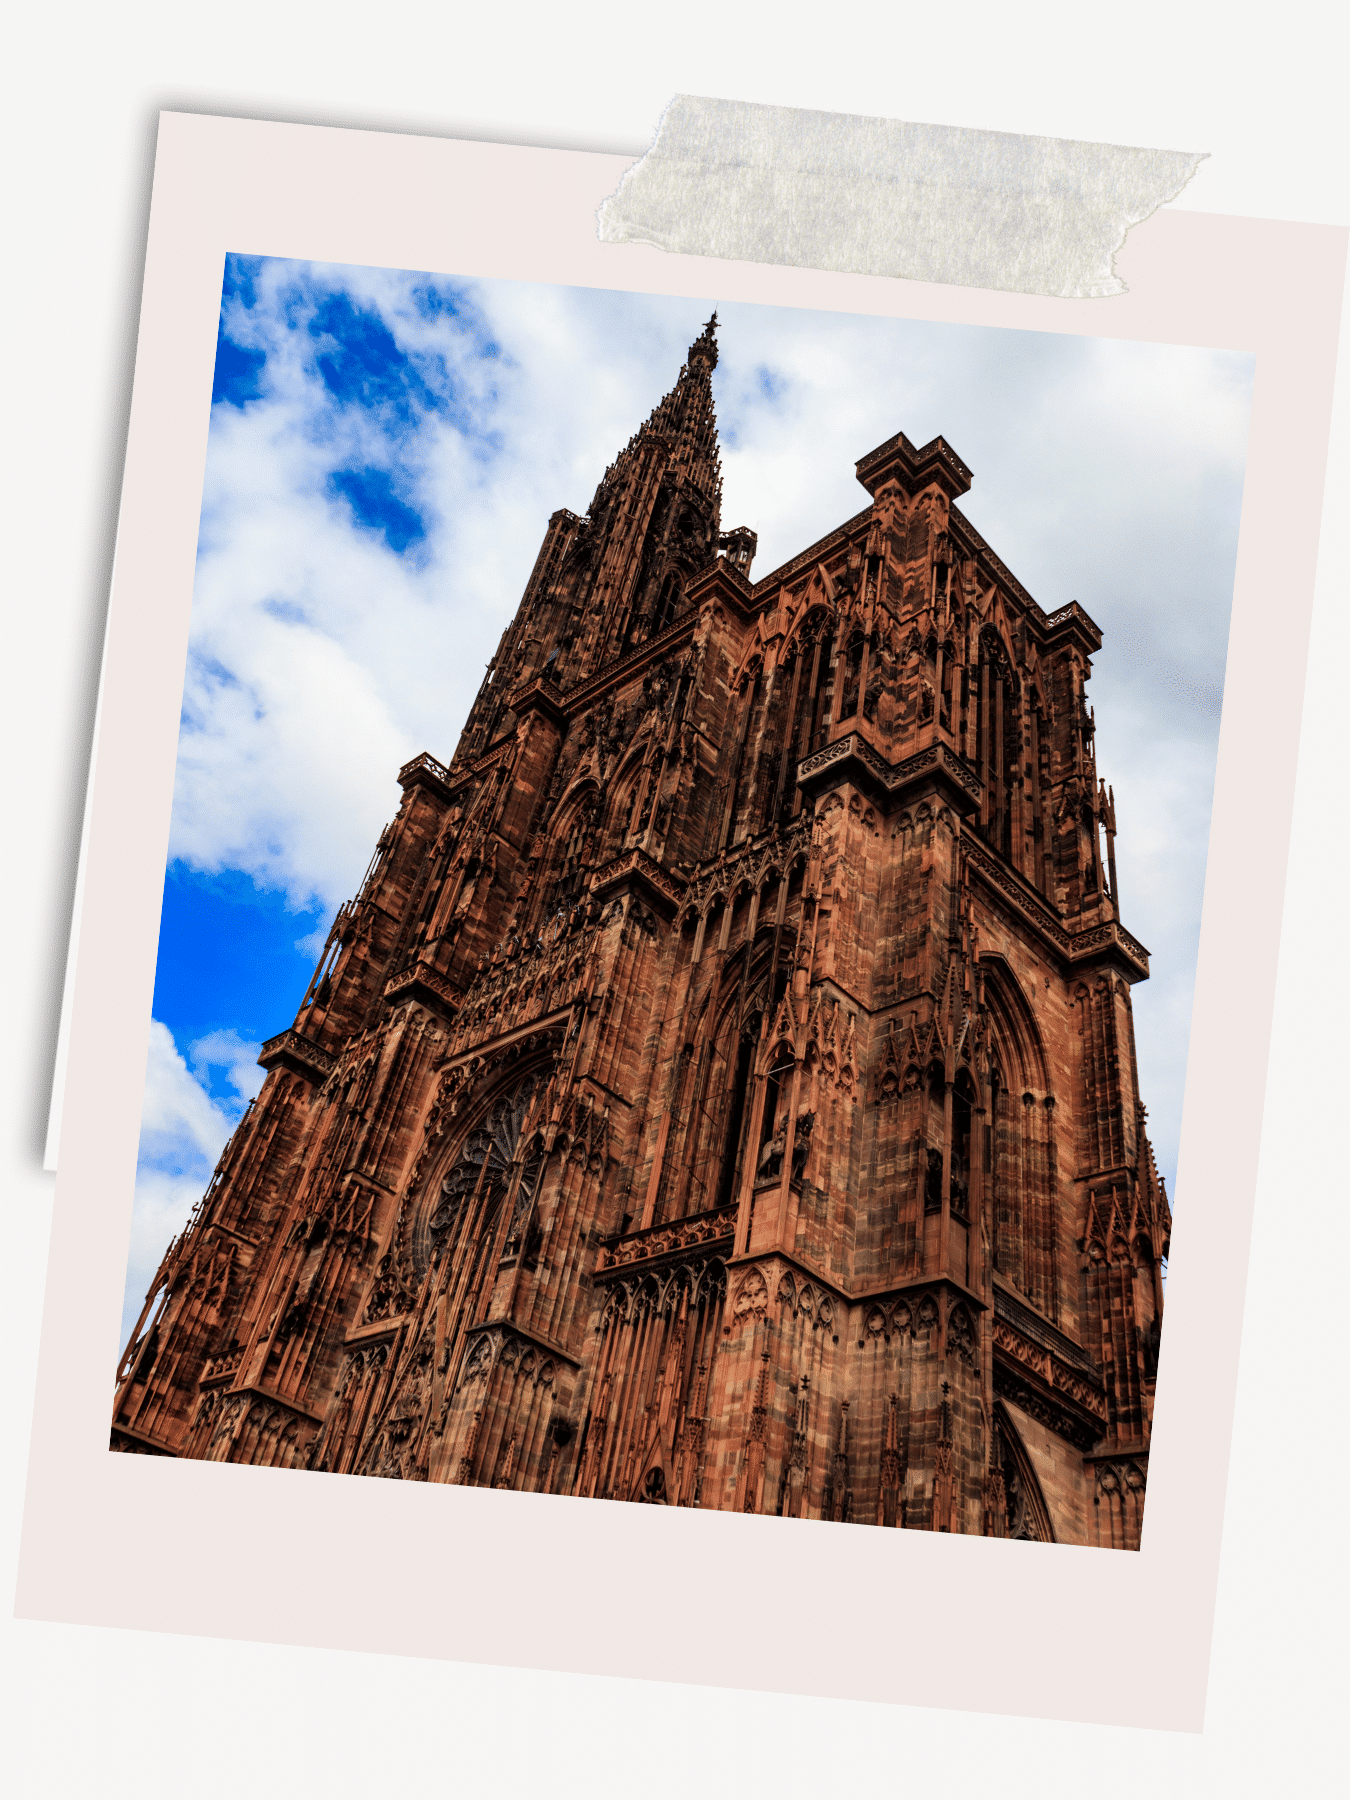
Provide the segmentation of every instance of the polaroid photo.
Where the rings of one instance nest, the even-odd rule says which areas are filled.
[[[91,811],[20,1611],[41,1616],[1194,1729],[1203,1701],[1283,873],[1243,859],[1252,785],[1288,814],[1345,234],[1163,213],[1121,255],[1128,296],[1074,303],[714,261],[598,244],[592,219],[622,160],[171,116],[162,125]],[[678,1601],[641,1646],[614,1625],[639,1580]],[[1001,1657],[989,1607],[1016,1609],[1027,1656]],[[1290,635],[1264,639],[1257,596],[1280,581]]]

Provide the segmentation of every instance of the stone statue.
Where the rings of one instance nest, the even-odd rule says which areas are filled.
[[[800,1179],[809,1153],[811,1135],[816,1115],[810,1111],[802,1110],[797,1119],[792,1158],[792,1173],[794,1179]]]
[[[787,1122],[785,1117],[778,1125],[772,1136],[762,1147],[757,1166],[757,1178],[762,1179],[772,1179],[780,1174],[782,1162],[786,1147]]]

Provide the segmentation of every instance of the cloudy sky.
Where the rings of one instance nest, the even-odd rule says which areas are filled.
[[[711,304],[630,294],[231,257],[225,278],[127,1289],[128,1330],[168,1238],[184,1224],[241,1109],[260,1086],[259,1043],[291,1022],[334,911],[358,886],[378,833],[397,808],[397,768],[421,749],[448,759],[487,662],[518,601],[552,510],[584,511],[605,466],[671,384]],[[724,528],[745,523],[760,535],[753,574],[761,576],[867,504],[852,465],[899,429],[920,445],[941,432],[975,473],[962,509],[1047,612],[1077,598],[1105,633],[1093,678],[1099,769],[1116,791],[1123,918],[1153,952],[1153,979],[1134,991],[1139,1057],[1154,1146],[1172,1189],[1249,413],[1253,359],[1231,353],[735,305],[719,307],[721,359],[713,380],[723,448]]]

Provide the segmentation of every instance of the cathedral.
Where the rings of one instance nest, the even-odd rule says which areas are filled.
[[[714,314],[665,397],[605,472],[585,516],[558,510],[449,763],[423,753],[398,772],[402,799],[356,895],[342,907],[294,1022],[261,1048],[266,1083],[235,1131],[187,1228],[167,1249],[118,1372],[110,1444],[125,1452],[1124,1549],[1140,1546],[1170,1221],[1139,1092],[1130,996],[1149,959],[1119,918],[1113,794],[1098,777],[1087,682],[1102,633],[1076,602],[1046,614],[957,508],[973,476],[947,442],[891,437],[855,465],[867,505],[779,568],[752,579],[755,533],[724,527],[711,377],[719,355]]]

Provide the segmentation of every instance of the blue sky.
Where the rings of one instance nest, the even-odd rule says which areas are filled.
[[[129,1325],[169,1236],[184,1224],[234,1123],[261,1083],[257,1046],[292,1020],[335,908],[358,886],[376,837],[397,807],[396,769],[423,748],[448,758],[487,661],[522,592],[551,511],[584,509],[605,466],[671,384],[712,302],[231,256],[224,282],[127,1290]],[[1222,352],[723,305],[715,391],[723,446],[724,522],[758,531],[760,576],[866,504],[852,464],[901,428],[918,444],[941,432],[976,473],[963,509],[1047,611],[1077,597],[1107,634],[1093,677],[1102,772],[1115,785],[1125,921],[1154,951],[1155,978],[1135,992],[1141,1074],[1160,1165],[1172,1182],[1251,388],[1252,359]]]

